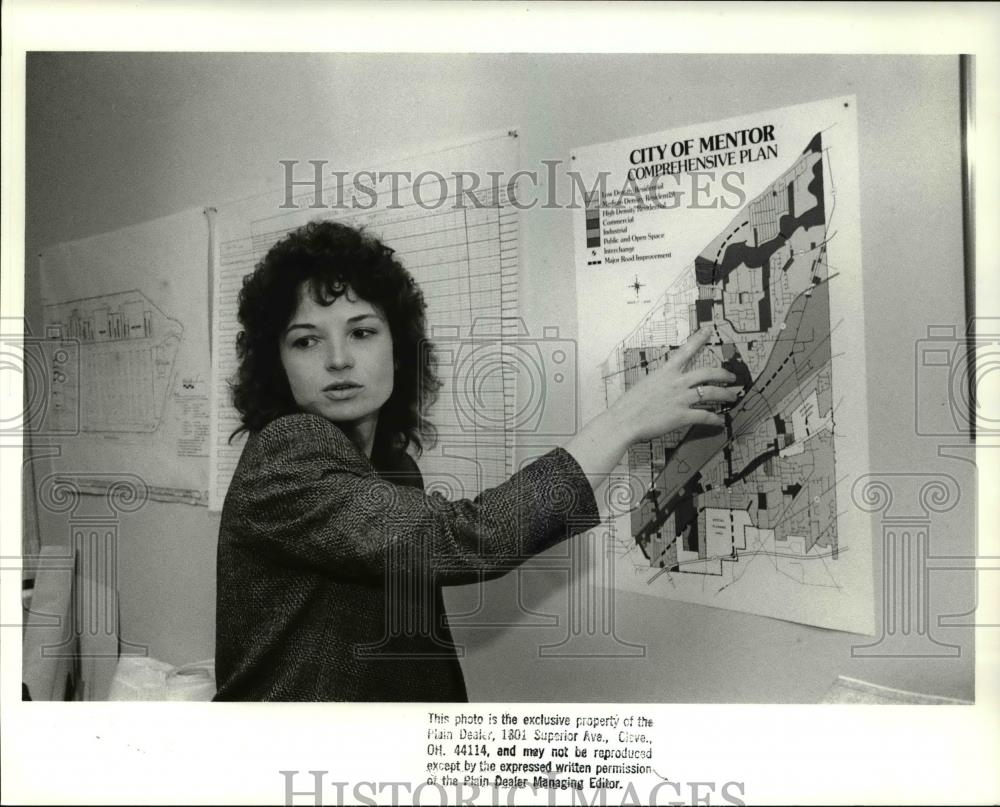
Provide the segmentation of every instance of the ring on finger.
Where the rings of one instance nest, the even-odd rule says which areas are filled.
[[[697,385],[695,389],[698,397],[699,402],[703,402],[704,398],[701,385]]]

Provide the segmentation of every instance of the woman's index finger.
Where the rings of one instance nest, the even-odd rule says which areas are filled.
[[[687,364],[707,342],[710,337],[712,330],[710,326],[705,326],[692,334],[683,345],[673,352],[666,364],[683,369]]]

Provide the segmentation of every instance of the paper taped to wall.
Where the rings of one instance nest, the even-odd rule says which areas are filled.
[[[57,437],[62,453],[54,468],[84,481],[90,473],[103,480],[109,472],[135,475],[144,480],[155,499],[162,490],[167,500],[205,505],[207,499],[209,416],[209,366],[207,316],[207,226],[201,208],[46,249],[40,258],[45,333],[35,338],[51,355],[52,374],[41,387],[45,396],[42,424],[32,436],[37,441]]]
[[[763,112],[579,149],[573,157],[590,190],[575,222],[583,415],[592,417],[665,361],[697,329],[709,326],[713,335],[693,366],[722,366],[734,374],[746,393],[725,415],[726,427],[674,433],[631,447],[613,482],[611,535],[615,584],[635,591],[870,635],[874,628],[870,516],[852,505],[849,483],[868,469],[856,121],[853,96]]]

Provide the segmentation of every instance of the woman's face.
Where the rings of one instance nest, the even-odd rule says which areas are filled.
[[[394,368],[392,337],[388,323],[378,308],[355,294],[350,288],[330,305],[324,306],[315,302],[304,283],[299,292],[299,303],[281,337],[280,356],[294,399],[301,410],[318,415],[372,437],[380,410],[393,392]]]

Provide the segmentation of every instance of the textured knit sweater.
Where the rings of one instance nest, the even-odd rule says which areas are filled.
[[[482,581],[505,573],[533,555],[598,523],[597,507],[590,484],[571,454],[556,448],[523,468],[506,482],[471,500],[448,501],[439,493],[424,494],[417,465],[403,454],[394,468],[377,471],[336,425],[316,415],[296,414],[279,418],[249,437],[229,488],[221,517],[217,565],[216,700],[351,701],[467,701],[465,683],[446,618],[441,586]]]

